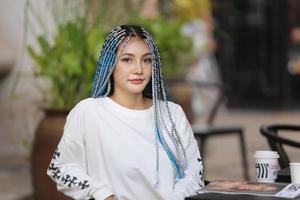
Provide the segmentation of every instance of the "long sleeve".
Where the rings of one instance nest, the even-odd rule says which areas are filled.
[[[93,198],[97,200],[101,200],[106,198],[113,194],[110,189],[108,185],[101,181],[95,180],[87,174],[86,163],[85,149],[84,140],[84,112],[78,104],[70,113],[67,118],[67,121],[64,128],[64,133],[60,142],[54,154],[48,169],[47,174],[55,181],[57,185],[57,189],[62,192],[66,195],[75,199],[88,199]]]
[[[171,197],[172,200],[182,200],[188,196],[195,195],[196,191],[204,187],[204,183],[202,174],[203,172],[202,160],[199,151],[198,147],[191,128],[189,123],[181,107],[179,107],[175,115],[177,119],[175,123],[177,123],[178,131],[182,137],[183,145],[186,151],[187,164],[187,168],[185,171],[185,177],[177,181],[174,187]]]

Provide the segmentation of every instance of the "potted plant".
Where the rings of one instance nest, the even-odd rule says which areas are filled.
[[[46,174],[46,170],[62,134],[66,117],[70,109],[80,100],[89,96],[91,90],[93,78],[97,61],[101,46],[105,38],[106,33],[110,27],[106,24],[98,21],[96,26],[96,16],[89,15],[91,7],[92,1],[71,1],[66,0],[51,2],[52,13],[57,29],[51,38],[48,32],[44,32],[37,37],[37,48],[29,45],[27,49],[30,56],[36,64],[35,77],[43,80],[39,87],[46,103],[43,109],[46,116],[41,121],[36,131],[32,148],[31,160],[32,168],[32,180],[35,199],[69,199],[58,192],[55,185]],[[63,12],[72,13],[72,15],[62,20],[57,12],[60,6]],[[29,0],[27,4],[29,12],[33,13],[37,12]],[[36,21],[42,21],[41,15],[35,15]],[[46,83],[50,83],[50,87],[46,87]],[[85,3],[79,7],[79,2]]]

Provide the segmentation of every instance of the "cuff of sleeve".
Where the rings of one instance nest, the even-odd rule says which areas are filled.
[[[185,199],[186,196],[182,193],[173,193],[170,198],[170,200],[181,200]]]
[[[96,200],[103,200],[107,198],[112,195],[114,194],[109,190],[106,188],[102,188],[98,190],[93,194],[93,198]]]
[[[188,196],[194,195],[196,194],[196,190],[197,190],[201,187],[196,185],[192,182],[185,178],[184,179],[180,179],[175,185],[173,189],[172,196],[172,200],[183,199]]]

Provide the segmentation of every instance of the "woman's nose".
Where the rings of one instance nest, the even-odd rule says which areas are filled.
[[[143,73],[143,69],[142,64],[143,63],[137,62],[136,61],[134,69],[134,73],[138,74],[142,74]]]

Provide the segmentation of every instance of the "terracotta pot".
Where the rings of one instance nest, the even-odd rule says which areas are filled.
[[[32,181],[34,192],[34,199],[39,200],[68,200],[71,198],[65,197],[62,193],[58,192],[56,188],[56,184],[47,176],[46,172],[52,158],[54,152],[62,135],[65,122],[67,115],[69,111],[65,110],[57,110],[47,109],[44,118],[40,123],[36,131],[35,136],[34,142],[32,150],[31,165]]]
[[[169,89],[171,92],[173,100],[174,101],[180,105],[184,111],[189,122],[192,123],[193,123],[195,119],[194,114],[192,108],[191,102],[192,94],[192,90],[190,86],[188,85],[183,85],[185,84],[179,85],[180,84],[170,87]]]

